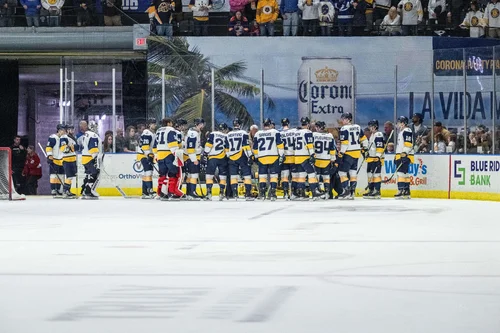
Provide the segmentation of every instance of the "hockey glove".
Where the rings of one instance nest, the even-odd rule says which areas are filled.
[[[248,166],[249,166],[251,167],[255,161],[255,157],[256,156],[252,155],[248,158]]]
[[[51,155],[50,154],[47,158],[47,162],[50,166],[51,165],[54,163],[53,160],[53,156]]]
[[[279,165],[282,165],[284,163],[285,159],[285,155],[281,155],[280,157],[279,155]]]
[[[154,158],[154,154],[150,153],[151,154],[148,154],[147,158],[149,163],[151,164],[155,164]]]
[[[373,162],[379,163],[381,161],[380,157],[376,156],[377,157],[371,157],[375,160]]]
[[[314,153],[313,155],[310,156],[309,161],[312,165],[314,165],[316,160],[315,157]]]
[[[361,151],[361,153],[364,159],[366,159],[368,156],[368,150],[364,148],[362,148]]]
[[[337,161],[339,161],[339,163],[340,163],[344,155],[342,154],[344,153],[339,152],[337,157]]]

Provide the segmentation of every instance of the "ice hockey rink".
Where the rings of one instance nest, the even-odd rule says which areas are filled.
[[[409,201],[377,200],[298,202],[217,202],[166,202],[103,197],[100,201],[58,200],[50,198],[29,198],[23,202],[0,202],[0,333],[104,333],[209,332],[232,333],[325,332],[332,333],[445,332],[500,333],[500,203],[492,202],[413,199]]]

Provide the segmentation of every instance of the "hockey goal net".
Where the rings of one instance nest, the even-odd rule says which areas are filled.
[[[24,200],[26,196],[18,194],[15,190],[12,176],[12,163],[11,152],[10,148],[4,147],[0,147],[0,200]]]

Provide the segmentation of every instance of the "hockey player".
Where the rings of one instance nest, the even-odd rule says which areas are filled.
[[[158,193],[162,200],[173,200],[183,198],[185,194],[180,190],[182,179],[181,174],[182,176],[181,168],[183,165],[183,157],[182,142],[178,131],[173,127],[174,123],[172,119],[162,119],[162,127],[156,132],[156,141],[157,157],[159,170]]]
[[[282,127],[281,136],[284,146],[284,153],[285,157],[281,166],[281,181],[285,199],[289,200],[291,199],[290,190],[290,175],[292,176],[291,189],[291,193],[295,193],[296,191],[298,174],[297,174],[294,162],[295,161],[294,154],[294,137],[296,130],[295,128],[289,128],[290,122],[288,118],[283,118],[281,121]]]
[[[227,154],[231,188],[234,196],[238,199],[238,183],[240,172],[241,171],[245,187],[245,196],[247,201],[253,201],[254,199],[251,194],[251,170],[249,164],[249,159],[252,155],[249,143],[249,137],[247,132],[241,129],[241,122],[238,118],[233,121],[233,130],[227,134],[227,143],[228,149]]]
[[[97,133],[97,125],[89,125],[89,128],[86,124],[84,127],[84,133],[82,141],[82,163],[84,167],[86,176],[82,186],[82,199],[98,199],[99,195],[95,190],[98,186],[100,171],[100,155],[102,147],[102,141]]]
[[[60,139],[65,133],[64,125],[58,124],[56,128],[57,132],[54,134],[50,135],[45,149],[47,157],[47,161],[49,165],[50,175],[51,193],[53,197],[61,197],[63,193],[61,187],[64,176],[63,159],[63,154],[60,148]]]
[[[196,189],[198,181],[200,170],[200,158],[202,150],[201,145],[201,132],[205,126],[205,122],[202,118],[198,118],[194,120],[194,126],[189,129],[185,138],[185,151],[188,155],[188,160],[186,161],[187,177],[187,200],[200,200],[200,197],[196,193]]]
[[[336,147],[335,140],[332,134],[326,131],[326,123],[321,121],[316,122],[316,127],[319,132],[314,132],[313,134],[315,154],[315,163],[314,163],[317,175],[322,178],[322,181],[324,185],[325,192],[328,196],[331,192],[330,183],[330,178],[332,171],[332,165],[336,159]]]
[[[140,161],[143,168],[142,185],[142,199],[152,199],[156,196],[153,187],[152,179],[155,160],[153,149],[156,145],[155,142],[156,138],[155,134],[156,128],[156,119],[151,119],[146,122],[146,127],[143,131],[140,136],[139,146],[139,150],[137,156],[137,161]]]
[[[411,128],[408,127],[408,118],[404,116],[398,117],[397,126],[399,130],[395,159],[398,181],[397,179],[398,192],[395,196],[396,199],[410,199],[410,175],[408,174],[410,163],[414,163],[413,144],[413,134]]]
[[[363,198],[370,199],[380,199],[381,195],[380,191],[381,187],[381,170],[383,162],[383,158],[385,143],[383,133],[378,130],[379,124],[377,120],[372,120],[368,123],[368,127],[371,133],[368,146],[368,155],[366,159],[367,164],[368,184],[369,191],[363,195]]]
[[[76,151],[78,150],[78,146],[76,142],[76,139],[73,134],[74,132],[74,125],[64,125],[65,134],[61,136],[60,141],[60,149],[62,153],[63,159],[63,167],[65,175],[65,179],[63,189],[63,198],[68,199],[73,199],[77,197],[71,192],[72,182],[76,176],[77,172],[76,155]]]
[[[204,148],[204,155],[205,159],[208,158],[206,170],[206,179],[207,193],[206,200],[212,200],[212,193],[213,181],[217,168],[219,173],[219,185],[220,189],[219,200],[222,201],[225,196],[225,191],[228,167],[226,155],[227,145],[227,135],[228,127],[226,123],[221,123],[218,127],[218,129],[210,134]]]
[[[254,138],[253,145],[253,152],[259,164],[259,198],[264,200],[267,190],[267,178],[269,173],[270,179],[270,187],[268,198],[272,201],[276,200],[276,192],[280,161],[284,161],[284,146],[281,137],[281,135],[276,129],[272,128],[272,121],[268,118],[263,122],[264,129],[257,132]]]
[[[352,113],[342,113],[341,120],[343,125],[340,132],[341,149],[338,155],[339,163],[339,174],[342,183],[343,191],[339,196],[339,199],[344,200],[353,200],[357,183],[357,174],[358,160],[361,155],[361,145],[364,151],[367,147],[367,140],[360,126],[352,123]]]
[[[294,141],[295,150],[294,151],[294,161],[297,174],[298,172],[297,189],[297,196],[301,199],[307,199],[305,192],[305,187],[306,177],[307,175],[309,184],[314,199],[315,198],[321,198],[325,195],[318,190],[318,181],[314,166],[315,158],[314,141],[312,132],[309,130],[310,120],[308,117],[302,117],[300,121],[302,127],[295,132]]]

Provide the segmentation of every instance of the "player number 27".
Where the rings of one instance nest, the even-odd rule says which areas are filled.
[[[274,142],[274,138],[272,137],[267,137],[265,138],[259,138],[258,141],[258,149],[261,151],[267,150],[271,150],[272,146]],[[265,147],[266,141],[267,143],[267,147]]]

